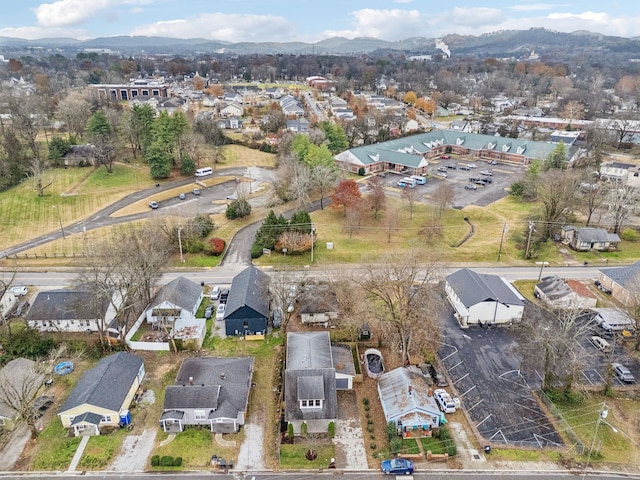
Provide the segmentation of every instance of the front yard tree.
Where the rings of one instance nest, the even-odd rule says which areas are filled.
[[[635,206],[638,199],[638,192],[634,187],[628,186],[619,186],[619,188],[610,188],[607,197],[608,210],[613,220],[613,233],[620,233],[625,222],[635,211]]]
[[[286,339],[286,334],[289,322],[293,318],[295,305],[303,292],[306,281],[305,275],[293,275],[289,272],[281,271],[272,273],[268,288],[268,295],[274,309],[280,309],[282,316],[281,325],[280,327],[283,333],[284,338]]]
[[[560,171],[553,169],[540,174],[537,186],[537,199],[541,202],[542,206],[543,231],[541,232],[544,238],[548,238],[551,232],[557,225],[561,224],[564,219],[574,208],[580,184],[580,177],[578,173],[571,170],[564,170]]]
[[[332,199],[332,206],[336,208],[343,208],[343,216],[346,216],[348,210],[358,204],[361,198],[361,193],[357,183],[352,179],[347,179],[339,182],[331,197]]]
[[[14,359],[10,364],[10,368],[3,368],[0,372],[0,404],[4,405],[6,410],[14,412],[15,418],[19,421],[25,422],[28,426],[31,433],[31,439],[36,439],[39,432],[36,423],[37,423],[38,413],[35,404],[36,400],[39,396],[45,377],[43,373],[39,372],[34,361],[23,358]]]
[[[334,165],[317,165],[312,168],[311,173],[311,180],[313,188],[315,189],[320,197],[320,208],[324,209],[324,200],[327,195],[335,186],[337,179],[337,172]]]
[[[363,275],[354,279],[364,292],[372,300],[372,310],[380,325],[379,337],[388,346],[401,351],[402,365],[410,363],[411,355],[426,350],[435,351],[440,333],[438,323],[444,304],[440,290],[432,285],[440,277],[440,269],[437,262],[419,263],[420,253],[416,251],[415,254],[410,254],[405,257],[391,256],[380,264],[369,267]]]
[[[98,164],[105,166],[107,172],[112,173],[113,169],[113,163],[115,159],[115,132],[108,120],[106,115],[103,110],[98,110],[90,117],[87,123],[87,138],[94,146],[94,150],[93,154]]]

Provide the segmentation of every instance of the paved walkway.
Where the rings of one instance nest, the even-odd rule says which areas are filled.
[[[83,436],[79,445],[76,451],[68,469],[69,473],[75,471],[80,460],[83,454],[85,449],[88,442],[91,437],[89,436]]]

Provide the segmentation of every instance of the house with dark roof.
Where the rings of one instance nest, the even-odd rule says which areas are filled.
[[[197,357],[184,360],[177,375],[175,383],[167,387],[160,423],[163,431],[173,433],[183,431],[186,426],[203,426],[216,433],[235,433],[245,423],[254,366],[254,359],[250,357],[235,358],[215,357]]]
[[[585,288],[580,288],[580,284],[573,282],[570,283],[557,276],[554,275],[543,278],[534,288],[534,295],[542,301],[549,307],[553,309],[582,309],[595,308],[598,299]]]
[[[37,292],[27,313],[26,320],[28,326],[41,332],[94,332],[101,331],[111,333],[117,336],[118,332],[115,318],[116,314],[115,298],[111,299],[94,291],[68,290],[61,290],[41,291]]]
[[[302,423],[306,423],[308,433],[326,433],[329,423],[336,420],[337,414],[336,372],[333,361],[331,344],[328,332],[288,332],[287,337],[287,346],[284,383],[285,413],[284,418],[287,423],[292,424],[296,435],[300,435]]]
[[[100,435],[100,427],[117,427],[123,417],[125,417],[145,375],[145,370],[142,358],[126,352],[119,352],[112,355],[102,358],[95,367],[85,372],[77,383],[73,390],[59,410],[58,415],[64,428],[73,428],[75,436],[94,435]]]
[[[264,335],[267,329],[267,320],[269,316],[269,290],[270,276],[254,266],[250,266],[234,277],[229,293],[224,316],[225,332],[227,336]]]
[[[34,361],[26,358],[17,358],[8,362],[0,371],[0,432],[6,430],[13,431],[20,416],[20,410],[26,406],[34,404],[43,386],[45,376],[35,368],[36,365]]]
[[[610,233],[606,230],[601,228],[586,227],[580,228],[570,225],[568,225],[562,228],[561,237],[571,248],[577,251],[587,251],[591,250],[602,251],[608,251],[616,248],[620,240],[619,234]]]
[[[440,410],[433,395],[432,389],[428,384],[423,375],[413,371],[409,368],[401,367],[381,374],[377,379],[377,388],[379,397],[387,423],[392,422],[396,425],[399,433],[403,438],[432,436],[433,431],[445,423],[444,414]]]
[[[326,285],[321,285],[317,286],[309,286],[296,302],[300,305],[299,311],[302,324],[313,324],[328,325],[329,321],[338,319],[338,303],[336,293]]]
[[[524,311],[525,299],[507,280],[500,276],[485,274],[480,274],[466,268],[457,271],[447,276],[445,282],[445,290],[448,300],[455,310],[454,314],[459,323],[461,328],[467,328],[472,325],[487,326],[512,323],[521,321]]]
[[[613,298],[625,305],[632,305],[640,301],[640,261],[630,265],[615,267],[603,268],[599,270],[598,280],[602,286],[609,289]]]

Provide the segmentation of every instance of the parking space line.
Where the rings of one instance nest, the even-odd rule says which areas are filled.
[[[471,391],[476,388],[476,385],[474,385],[462,394],[460,396],[462,397]]]
[[[502,430],[498,430],[495,434],[490,437],[489,440],[493,440],[494,437],[499,434],[502,438],[505,444],[509,444],[509,442],[502,432]]]
[[[467,412],[469,412],[474,409],[474,408],[482,403],[483,403],[484,400],[482,399],[477,402],[477,403],[472,406],[468,408],[467,407]]]
[[[476,424],[476,428],[477,428],[494,415],[490,413],[489,415],[488,415],[482,420],[478,423]]]
[[[466,373],[466,374],[461,377],[457,380],[453,382],[454,385],[460,381],[461,381],[468,376],[469,376],[469,372]]]
[[[462,362],[464,361],[461,361],[456,364],[448,368],[448,370],[451,370],[464,363]]]

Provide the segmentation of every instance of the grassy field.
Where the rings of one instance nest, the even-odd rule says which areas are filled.
[[[335,458],[335,445],[331,444],[322,444],[308,443],[304,442],[300,444],[286,445],[280,445],[280,465],[282,469],[311,469],[328,468],[331,458]],[[317,456],[315,460],[308,460],[305,456],[308,449],[312,449],[317,452]]]

